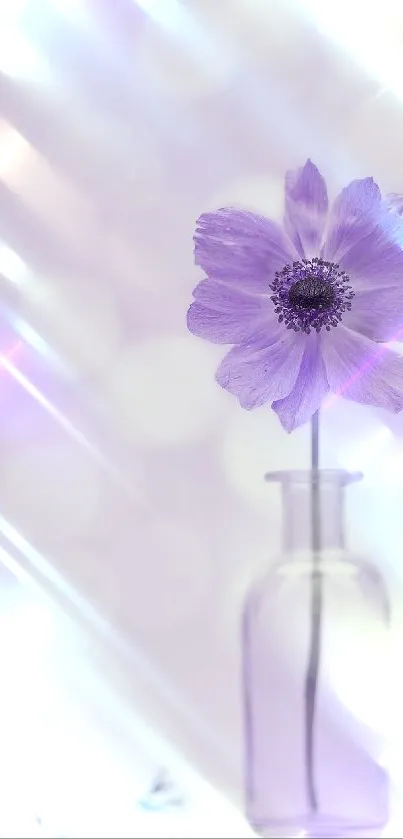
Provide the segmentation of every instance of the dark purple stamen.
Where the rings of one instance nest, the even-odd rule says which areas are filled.
[[[345,311],[351,309],[354,294],[348,276],[340,269],[338,264],[327,262],[319,258],[309,260],[305,259],[284,267],[280,272],[276,272],[274,280],[270,287],[273,292],[272,299],[279,322],[284,322],[286,328],[308,333],[313,329],[319,332],[323,326],[329,331],[340,322]]]

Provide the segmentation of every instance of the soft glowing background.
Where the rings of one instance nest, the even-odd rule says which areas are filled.
[[[2,673],[10,674],[0,716],[8,720],[1,772],[9,775],[10,801],[29,797],[25,826],[17,827],[12,806],[2,835],[26,835],[36,807],[47,809],[48,829],[71,831],[66,835],[99,835],[93,802],[103,803],[98,815],[106,837],[133,830],[131,807],[158,765],[167,763],[195,803],[186,824],[165,813],[163,822],[135,823],[150,836],[248,835],[240,815],[241,755],[237,624],[241,597],[261,547],[275,554],[280,538],[278,491],[262,483],[264,471],[308,464],[307,429],[288,437],[267,409],[248,414],[214,384],[213,371],[222,353],[185,333],[185,311],[199,274],[192,264],[193,220],[203,210],[234,202],[277,216],[281,213],[283,171],[311,156],[326,175],[333,195],[349,178],[373,174],[385,191],[403,191],[403,13],[400,0],[372,4],[355,0],[0,0],[0,538],[3,562],[48,593],[54,606],[40,604],[25,582],[1,585]],[[365,471],[365,482],[349,494],[350,546],[376,557],[393,588],[395,603],[392,654],[393,699],[387,721],[380,718],[377,697],[351,695],[351,658],[340,656],[339,690],[352,707],[390,735],[389,760],[399,797],[403,789],[402,646],[400,594],[402,560],[403,419],[339,401],[327,413],[323,442],[323,463]],[[21,689],[13,666],[24,655],[29,659]],[[31,760],[22,780],[17,771],[28,740]],[[96,690],[78,674],[93,667],[100,681]],[[74,617],[69,629],[56,627],[62,619],[55,603]],[[57,720],[68,718],[62,733],[46,706],[51,693]],[[59,794],[80,765],[70,795]],[[75,625],[75,646],[64,647]],[[116,697],[109,702],[107,684],[113,685]],[[80,682],[79,697],[68,681]],[[72,730],[81,746],[72,750]],[[398,807],[392,817],[400,832]]]

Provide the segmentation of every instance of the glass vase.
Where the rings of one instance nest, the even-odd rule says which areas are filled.
[[[382,765],[382,740],[366,709],[366,699],[382,704],[382,669],[389,618],[388,596],[376,566],[352,555],[345,549],[343,517],[344,488],[359,476],[340,471],[319,471],[272,473],[265,478],[282,484],[284,553],[267,568],[246,599],[243,620],[243,667],[246,801],[248,821],[261,836],[356,837],[379,836],[388,820],[388,776]]]

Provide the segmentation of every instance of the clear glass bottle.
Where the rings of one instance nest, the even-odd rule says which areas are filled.
[[[281,483],[283,499],[284,552],[269,568],[254,586],[246,599],[243,622],[243,663],[246,807],[250,824],[261,836],[357,837],[378,836],[388,821],[388,776],[381,764],[381,739],[371,725],[365,706],[366,700],[377,692],[378,704],[382,702],[382,656],[387,638],[389,614],[388,599],[382,579],[375,566],[348,553],[344,546],[343,506],[345,486],[361,476],[334,470],[317,472],[290,472],[270,474],[265,479]],[[316,612],[316,667],[313,713],[309,716],[307,695],[313,696],[309,673],[313,639],[313,608]],[[313,555],[312,493],[317,493],[320,527],[320,550]],[[320,601],[313,599],[314,585],[319,586]]]

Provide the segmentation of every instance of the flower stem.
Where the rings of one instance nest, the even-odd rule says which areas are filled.
[[[320,664],[321,631],[322,613],[322,578],[320,566],[321,558],[321,520],[320,497],[319,460],[319,411],[312,416],[311,427],[311,533],[312,559],[310,617],[310,645],[305,687],[305,748],[307,779],[307,793],[311,812],[318,812],[318,801],[315,780],[314,757],[315,712],[316,706],[318,677]]]

